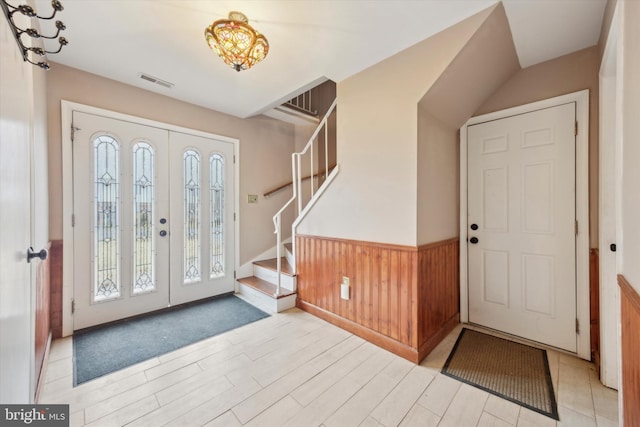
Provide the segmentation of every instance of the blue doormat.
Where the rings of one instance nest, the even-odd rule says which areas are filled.
[[[270,316],[232,294],[221,297],[183,305],[160,312],[89,329],[75,333],[73,338],[74,386],[191,344]]]

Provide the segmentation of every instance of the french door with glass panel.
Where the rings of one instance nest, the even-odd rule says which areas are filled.
[[[149,312],[170,306],[233,291],[234,287],[233,270],[234,239],[233,226],[233,145],[227,142],[111,118],[74,111],[73,171],[74,193],[74,329],[80,329]]]

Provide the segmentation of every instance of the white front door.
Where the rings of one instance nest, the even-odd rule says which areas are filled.
[[[573,352],[577,352],[576,319],[576,284],[575,141],[576,105],[572,102],[567,104],[479,124],[468,126],[468,253],[469,321],[481,325]]]
[[[73,115],[74,215],[74,330],[153,311],[169,306],[233,291],[233,257],[234,251],[233,216],[233,147],[231,143],[183,134],[156,127],[74,111]]]
[[[169,170],[171,175],[170,192],[171,203],[170,214],[174,225],[171,232],[171,262],[170,282],[171,304],[178,304],[204,298],[210,296],[234,291],[235,280],[233,276],[234,255],[234,183],[233,144],[173,131],[170,135],[170,165]]]

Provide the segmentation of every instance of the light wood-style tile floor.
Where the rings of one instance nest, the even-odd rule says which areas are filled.
[[[71,426],[245,426],[340,427],[363,426],[454,426],[618,426],[617,392],[601,385],[592,364],[555,351],[548,352],[561,421],[556,421],[480,390],[439,374],[460,330],[460,325],[419,365],[413,364],[296,308],[198,343],[72,388],[72,338],[59,339],[52,344],[39,404],[70,403]]]

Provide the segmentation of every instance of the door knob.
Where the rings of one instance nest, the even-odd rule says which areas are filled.
[[[160,233],[159,233],[161,237],[165,237],[167,235],[167,231],[163,230],[161,230]]]
[[[610,245],[610,249],[612,252],[616,252],[617,248],[615,243],[614,243]]]
[[[470,239],[470,243],[475,244],[477,244],[479,241],[477,237],[471,237]]]
[[[29,262],[30,263],[33,258],[38,258],[42,260],[46,259],[48,255],[47,249],[43,249],[38,252],[34,252],[33,248],[29,247],[27,251],[27,262]]]
[[[475,231],[476,230],[479,228],[477,224],[473,223],[475,224],[471,224],[470,228]]]
[[[160,218],[159,222],[161,223],[159,224],[165,224],[167,222],[166,218]]]

